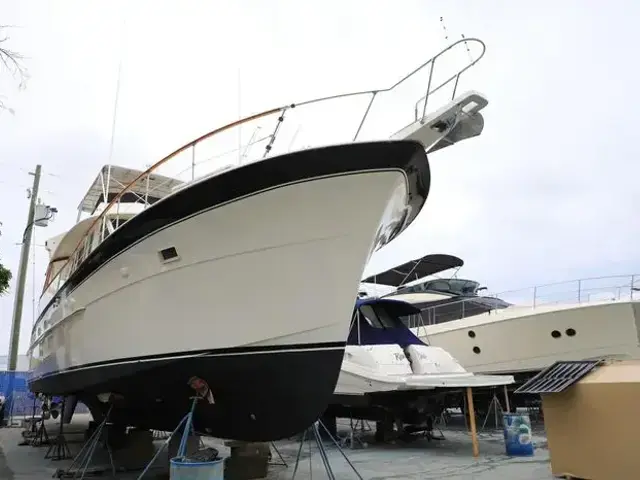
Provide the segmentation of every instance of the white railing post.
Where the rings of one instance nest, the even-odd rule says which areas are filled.
[[[581,288],[582,280],[578,280],[578,303],[581,303]]]
[[[425,98],[423,109],[422,116],[420,119],[421,122],[424,122],[424,119],[426,115],[426,113],[428,98],[431,92],[431,86],[433,75],[434,67],[437,56],[433,58],[431,63],[430,70]]]
[[[630,288],[630,299],[633,300],[634,295],[634,291],[635,275],[631,275]]]
[[[356,132],[353,139],[354,143],[356,141],[365,122],[370,111],[372,105],[375,99],[378,92],[374,91],[370,100],[363,116]]]
[[[536,285],[533,289],[533,306],[535,309],[537,302],[537,287]]]
[[[195,147],[196,145],[194,144],[191,149],[192,153],[191,166],[191,180],[193,181],[195,178]]]

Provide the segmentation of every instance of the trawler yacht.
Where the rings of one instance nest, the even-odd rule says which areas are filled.
[[[460,76],[482,57],[485,45],[477,39],[464,39],[437,54],[390,87],[293,103],[262,112],[210,131],[142,170],[112,165],[103,167],[78,207],[78,223],[49,245],[50,261],[29,348],[31,363],[30,389],[34,392],[67,396],[86,404],[97,421],[109,416],[111,423],[172,431],[189,408],[194,387],[203,398],[194,412],[194,429],[219,437],[249,441],[268,441],[290,436],[308,427],[328,405],[339,377],[353,304],[364,267],[373,252],[400,234],[418,215],[428,196],[430,177],[427,154],[481,134],[486,100],[479,92],[457,93]],[[471,46],[472,58],[441,81],[434,81],[434,63],[447,66],[446,55],[457,57]],[[312,300],[320,289],[330,301],[315,304]],[[375,108],[386,101],[396,109],[390,112]],[[438,105],[436,93],[448,96]]]

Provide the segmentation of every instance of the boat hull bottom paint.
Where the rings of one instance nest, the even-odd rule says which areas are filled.
[[[214,405],[200,399],[194,414],[194,427],[196,431],[216,437],[246,441],[272,441],[292,436],[302,431],[314,422],[330,401],[343,357],[344,346],[332,344],[320,346],[295,346],[291,348],[257,352],[246,349],[242,352],[223,354],[214,353],[188,357],[120,362],[116,364],[73,370],[40,379],[31,384],[32,390],[69,394],[75,386],[92,384],[96,387],[77,395],[90,409],[96,421],[100,421],[108,409],[108,404],[101,403],[96,396],[100,393],[112,392],[124,397],[115,403],[109,419],[112,423],[156,430],[172,431],[189,411],[194,391],[187,383],[192,376],[198,376],[207,382],[213,395]]]

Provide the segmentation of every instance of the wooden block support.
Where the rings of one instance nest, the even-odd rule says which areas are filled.
[[[476,459],[479,455],[479,449],[477,433],[476,424],[475,413],[473,401],[473,395],[471,387],[466,387],[466,396],[468,408],[469,416],[469,421],[472,441],[473,455]]]

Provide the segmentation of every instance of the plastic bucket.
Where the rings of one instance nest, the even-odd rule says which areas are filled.
[[[504,435],[506,454],[510,456],[530,456],[534,455],[534,448],[532,440],[532,433],[529,415],[525,414],[514,414],[506,413],[503,415],[504,429]]]
[[[218,459],[213,461],[203,462],[191,461],[187,458],[183,457],[170,458],[170,480],[224,480],[224,459]]]

